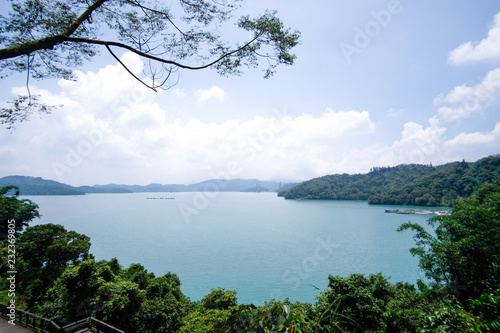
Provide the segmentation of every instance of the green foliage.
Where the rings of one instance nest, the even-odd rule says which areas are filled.
[[[420,266],[433,281],[430,286],[418,281],[418,289],[407,283],[392,283],[382,274],[363,275],[354,273],[347,277],[329,276],[328,288],[320,293],[315,304],[273,300],[260,307],[237,304],[236,292],[215,288],[199,302],[192,302],[183,295],[179,278],[172,272],[158,278],[138,263],[122,269],[116,258],[96,262],[88,252],[90,244],[88,237],[52,224],[29,227],[18,238],[19,255],[17,280],[19,293],[16,304],[26,305],[30,310],[63,324],[91,316],[128,332],[226,333],[363,332],[500,332],[499,260],[500,210],[500,184],[489,184],[477,191],[468,199],[457,201],[452,216],[439,216],[429,220],[430,227],[437,227],[433,231],[416,224],[406,223],[398,229],[415,231],[416,247],[410,250],[420,257]],[[7,253],[4,248],[0,252],[3,258]]]
[[[310,314],[312,311],[310,304],[297,302],[293,303],[286,299],[282,301],[273,300],[267,303],[262,307],[242,305],[233,308],[233,311],[227,323],[230,328],[229,332],[235,333],[252,332],[260,333],[309,332],[317,331],[321,332],[324,328],[317,324]]]
[[[497,290],[492,290],[488,293],[482,294],[479,299],[472,299],[468,300],[468,305],[471,311],[475,315],[476,323],[476,329],[481,332],[500,332],[500,289],[495,289]]]
[[[343,174],[330,175],[313,179],[302,183],[288,190],[281,192],[277,195],[290,199],[339,200],[367,200],[371,204],[410,205],[423,206],[451,206],[456,199],[468,197],[486,183],[500,181],[500,155],[484,158],[474,163],[460,162],[450,163],[436,167],[412,164],[393,167],[375,167],[367,174],[359,174],[353,175]]]
[[[45,293],[45,302],[35,309],[40,314],[61,324],[66,324],[92,316],[129,332],[138,332],[177,331],[182,325],[182,319],[185,315],[189,303],[180,290],[180,281],[176,275],[169,273],[161,277],[156,277],[138,264],[133,264],[127,269],[121,268],[115,259],[97,262],[91,258],[78,264],[68,266]]]
[[[457,303],[448,302],[446,303],[440,303],[433,312],[426,315],[418,331],[423,333],[432,332],[476,332],[476,327],[474,318]]]
[[[189,302],[181,291],[181,284],[177,274],[167,273],[164,276],[150,279],[145,289],[146,293],[146,300],[142,303],[141,308],[136,318],[136,326],[140,332],[155,332],[159,331],[172,332],[177,331],[182,325],[182,320],[189,308]]]
[[[18,292],[24,299],[30,308],[43,303],[45,298],[45,292],[62,273],[68,265],[77,264],[83,260],[89,258],[89,254],[90,242],[87,236],[79,234],[74,231],[68,231],[60,225],[46,224],[29,227],[18,237],[16,251],[16,263]]]
[[[380,274],[367,277],[361,274],[353,274],[346,278],[329,276],[329,282],[328,289],[322,293],[318,298],[318,303],[316,306],[316,315],[320,324],[354,332],[377,331],[382,330],[385,326],[383,319],[387,304],[394,296],[394,292],[386,278]]]
[[[65,324],[79,320],[90,316],[95,308],[94,299],[103,285],[108,282],[114,281],[116,277],[111,268],[109,262],[103,261],[97,262],[93,259],[87,259],[79,264],[68,266],[64,271],[59,278],[55,280],[53,286],[47,290],[46,297],[47,301],[39,307],[40,313],[44,316],[52,319],[59,323]]]
[[[11,186],[5,186],[0,188],[0,241],[6,238],[8,234],[8,221],[15,220],[15,226],[16,236],[24,227],[28,226],[28,223],[36,217],[40,217],[38,210],[38,205],[27,199],[19,199],[20,192],[18,187],[10,185]],[[1,269],[0,273],[2,273]]]
[[[411,249],[411,253],[420,258],[420,266],[425,272],[427,277],[434,280],[438,285],[443,285],[451,290],[462,301],[470,297],[477,298],[492,286],[500,285],[500,184],[490,185],[485,186],[469,199],[457,201],[451,216],[438,216],[428,220],[431,227],[437,226],[434,235],[418,224],[408,223],[404,224],[397,230],[401,231],[410,229],[416,232],[415,237],[417,247]]]
[[[36,268],[59,267],[64,268],[69,264],[77,264],[82,260],[87,258],[89,254],[90,242],[90,238],[74,231],[67,231],[62,225],[48,224],[29,227],[22,233],[18,240],[18,247],[19,257],[32,268]]]
[[[97,309],[95,316],[113,326],[118,327],[124,330],[133,332],[137,330],[136,319],[142,304],[145,300],[145,291],[140,289],[136,283],[128,280],[117,280],[105,283],[99,288],[95,303]]]
[[[212,289],[210,294],[206,295],[201,302],[203,306],[207,309],[227,310],[232,307],[237,305],[236,291],[226,291],[220,287],[216,289]]]
[[[272,77],[278,65],[292,65],[296,57],[290,50],[299,44],[300,32],[287,30],[274,11],[268,11],[253,20],[246,15],[236,22],[231,19],[238,1],[179,0],[177,4],[169,4],[156,0],[140,0],[134,1],[112,0],[81,1],[69,0],[11,0],[11,9],[6,9],[6,15],[0,15],[0,78],[4,78],[12,72],[22,72],[35,79],[58,78],[74,80],[73,70],[98,54],[99,50],[105,50],[125,67],[116,55],[115,50],[134,52],[149,62],[142,73],[151,80],[143,80],[127,68],[132,77],[142,84],[155,91],[159,88],[169,88],[177,82],[177,75],[171,75],[180,69],[193,70],[212,68],[222,75],[241,74],[242,67],[253,68],[264,62],[264,78]],[[16,122],[24,120],[31,111],[48,112],[54,107],[41,105],[28,91],[27,96],[21,96],[13,101],[11,108],[0,108],[0,122],[13,127]],[[248,42],[230,45],[224,41],[220,32],[224,23],[233,24],[251,36]]]
[[[183,324],[177,333],[225,333],[229,332],[230,328],[227,323],[229,321],[233,311],[228,309],[224,310],[216,309],[202,309],[198,310],[190,311],[184,318]]]

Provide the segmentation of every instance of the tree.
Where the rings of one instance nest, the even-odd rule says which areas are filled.
[[[30,307],[36,303],[42,304],[47,290],[69,265],[75,265],[90,257],[89,252],[90,244],[89,237],[74,231],[67,231],[63,226],[52,224],[46,224],[29,227],[25,230],[17,240],[16,256],[16,267],[18,272],[19,280],[18,284],[20,293],[26,300]]]
[[[216,289],[212,289],[210,294],[206,295],[201,302],[206,309],[211,309],[226,310],[232,307],[237,305],[236,291],[227,290],[227,291],[220,287]]]
[[[244,15],[237,22],[237,27],[252,35],[248,40],[231,46],[223,40],[219,32],[223,23],[228,23],[240,0],[227,1],[205,0],[181,0],[167,4],[157,0],[12,0],[11,9],[7,16],[0,16],[0,67],[2,79],[11,72],[26,73],[28,90],[27,95],[17,97],[9,108],[3,108],[0,113],[0,122],[11,125],[22,120],[32,111],[49,112],[51,107],[37,102],[37,96],[31,96],[28,85],[30,79],[60,78],[73,79],[73,70],[98,54],[99,49],[104,49],[122,65],[137,80],[153,90],[172,87],[176,80],[175,74],[179,69],[194,70],[213,68],[223,76],[241,74],[241,67],[257,67],[262,58],[268,65],[264,71],[264,78],[270,78],[279,64],[292,65],[296,56],[289,51],[299,43],[300,32],[287,30],[274,11],[268,11],[254,19]],[[117,50],[134,52],[149,62],[144,71],[147,80],[137,77],[118,59]]]
[[[380,274],[374,275],[367,277],[361,274],[352,274],[346,278],[335,276],[329,276],[329,282],[328,289],[321,294],[316,308],[318,321],[320,325],[328,325],[332,327],[337,327],[340,331],[345,330],[355,332],[380,331],[385,329],[385,324],[383,318],[387,304],[394,296],[394,289],[390,284],[385,277]]]
[[[435,235],[422,226],[408,222],[399,227],[397,231],[410,230],[415,231],[416,247],[409,251],[420,258],[419,265],[423,270],[428,278],[433,279],[438,286],[442,286],[450,290],[462,301],[472,298],[476,299],[489,288],[500,285],[500,183],[495,185],[489,184],[480,189],[470,198],[456,202],[451,216],[439,216],[432,218],[428,221],[429,225],[435,229]]]
[[[97,318],[104,321],[109,324],[129,332],[138,332],[136,319],[142,304],[145,300],[145,291],[139,288],[137,284],[128,280],[116,280],[118,281],[108,282],[102,285],[99,289],[98,295],[95,302],[97,308],[96,313]]]
[[[36,217],[40,217],[38,210],[38,205],[27,199],[19,199],[19,188],[15,186],[6,186],[0,188],[0,241],[8,236],[8,221],[14,220],[16,236],[24,227],[28,226],[28,223]]]
[[[147,300],[142,303],[141,308],[137,316],[137,323],[138,331],[143,332],[176,332],[182,325],[182,319],[187,311],[189,303],[188,299],[182,293],[180,287],[181,283],[177,275],[172,273],[168,273],[161,277],[151,279],[145,290]]]
[[[272,300],[269,302],[265,302],[264,306],[256,307],[253,305],[240,305],[231,309],[233,310],[226,323],[230,328],[229,332],[283,333],[290,333],[301,332],[305,333],[320,332],[332,332],[331,327],[319,325],[310,315],[312,312],[312,306],[308,303],[301,303],[297,302],[293,303],[287,298],[282,301]]]
[[[116,277],[110,266],[110,262],[104,261],[95,262],[95,259],[87,259],[76,265],[68,266],[59,277],[55,280],[53,285],[46,293],[46,301],[40,308],[40,313],[45,317],[55,321],[60,324],[65,324],[79,320],[91,316],[96,308],[92,300],[98,296],[98,291],[105,283],[114,281]]]

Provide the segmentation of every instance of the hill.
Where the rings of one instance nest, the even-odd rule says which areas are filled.
[[[0,179],[0,187],[10,185],[14,185],[18,187],[21,195],[83,195],[86,193],[123,193],[146,192],[203,192],[207,191],[228,192],[241,192],[248,191],[263,192],[278,191],[281,185],[281,182],[271,181],[262,181],[255,179],[235,179],[227,180],[217,179],[209,180],[189,185],[175,184],[168,184],[166,185],[155,183],[147,185],[125,185],[113,184],[75,187],[65,184],[50,180],[45,180],[39,177],[17,176],[7,176]]]
[[[83,191],[69,185],[50,180],[45,180],[40,177],[14,176],[7,176],[0,179],[0,187],[9,185],[13,185],[18,187],[21,195],[82,195],[86,194]]]
[[[352,175],[344,174],[329,175],[309,180],[277,194],[288,199],[337,200],[367,200],[371,204],[431,206],[451,206],[454,200],[468,197],[485,183],[500,182],[500,155],[483,158],[475,162],[454,162],[435,167],[431,165],[420,165],[414,164],[391,167],[374,167],[369,173]]]
[[[85,189],[86,193],[122,193],[145,192],[181,192],[186,190],[186,185],[179,185],[175,184],[165,185],[154,183],[145,186],[141,185],[120,185],[116,184],[98,185],[90,186]]]
[[[213,179],[193,184],[188,186],[189,190],[192,191],[202,192],[205,191],[214,191],[216,190],[222,192],[242,192],[246,191],[250,189],[260,188],[261,192],[277,191],[280,186],[280,183],[275,181],[262,181],[255,179],[233,179],[229,180],[217,179]]]

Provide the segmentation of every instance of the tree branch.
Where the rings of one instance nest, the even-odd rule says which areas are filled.
[[[147,11],[164,16],[166,20],[170,22],[172,25],[181,35],[186,36],[186,34],[171,20],[169,15],[167,13],[154,9],[144,6],[137,1],[127,0],[127,2],[142,9],[144,12]]]
[[[107,49],[110,53],[125,69],[128,73],[138,81],[147,87],[151,89],[156,92],[157,92],[156,88],[154,86],[150,86],[143,81],[132,72],[129,69],[112,51],[109,46],[110,45],[105,45]]]
[[[212,66],[216,64],[226,58],[232,55],[245,49],[261,36],[258,35],[244,45],[234,50],[224,54],[218,58],[211,62],[204,65],[198,66],[191,66],[182,64],[175,61],[163,59],[138,50],[128,45],[119,42],[95,40],[83,38],[79,38],[69,37],[64,39],[65,42],[86,43],[98,45],[103,45],[109,48],[109,46],[115,46],[132,52],[142,57],[162,63],[172,65],[184,69],[195,70],[199,70],[207,68]]]
[[[23,55],[28,55],[36,51],[43,49],[51,49],[55,46],[65,41],[65,39],[72,35],[84,21],[89,19],[93,11],[94,11],[105,3],[111,0],[99,0],[90,6],[63,32],[57,35],[36,40],[31,41],[21,44],[2,49],[0,49],[0,60],[14,58]]]
[[[71,36],[78,28],[83,22],[87,20],[87,21],[91,22],[91,15],[95,10],[101,6],[106,2],[111,0],[97,0],[97,1],[86,9],[82,15],[75,20],[71,26],[62,33],[59,35],[66,36]]]

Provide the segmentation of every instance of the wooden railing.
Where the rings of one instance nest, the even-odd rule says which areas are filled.
[[[72,333],[87,329],[95,333],[125,333],[125,332],[97,319],[90,317],[83,319],[65,326],[61,327],[54,322],[50,320],[22,310],[15,309],[15,323],[38,331],[42,333]],[[9,314],[11,314],[11,311],[6,304],[0,302],[0,315],[10,320]]]
[[[14,311],[15,319],[15,323],[26,327],[38,330],[40,332],[44,333],[61,332],[61,327],[52,321],[22,310],[16,309]],[[12,314],[11,311],[6,304],[0,303],[0,314],[9,320],[13,319],[8,314]]]
[[[106,323],[92,317],[90,317],[90,327],[92,331],[92,332],[101,333],[125,333],[125,332],[114,327]]]

